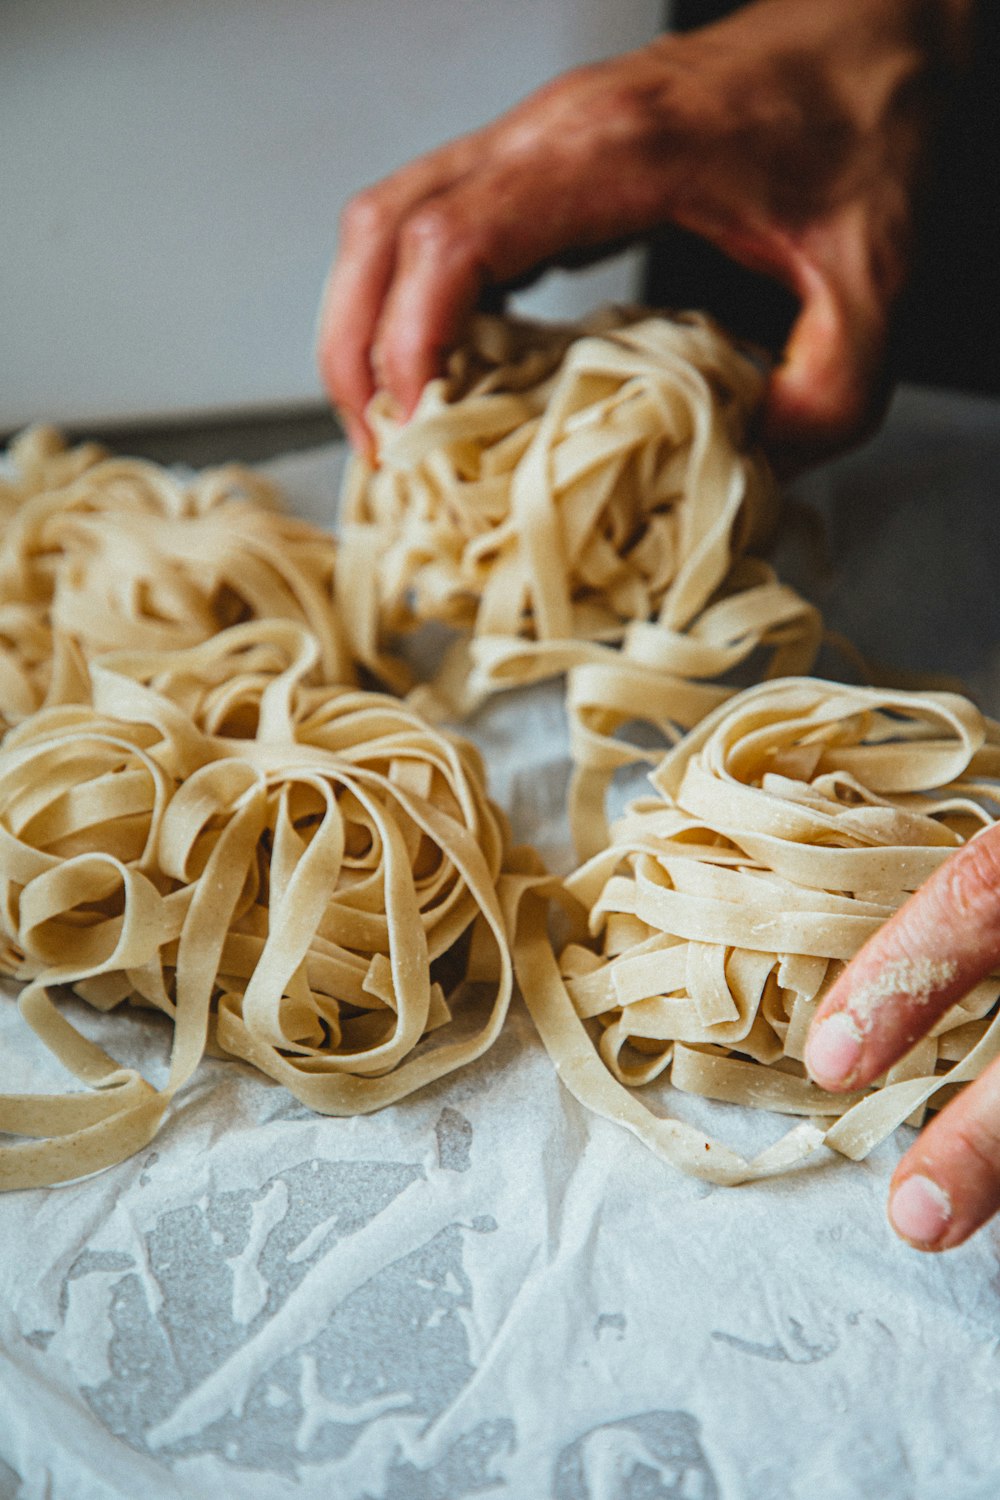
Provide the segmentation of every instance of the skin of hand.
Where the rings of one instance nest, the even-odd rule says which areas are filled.
[[[493,123],[420,158],[350,201],[342,217],[340,248],[323,297],[318,354],[322,376],[356,447],[374,456],[363,412],[377,385],[385,386],[407,418],[476,306],[530,280],[549,266],[583,264],[669,223],[694,232],[743,265],[777,279],[796,295],[801,307],[767,392],[762,435],[777,463],[791,469],[855,442],[871,429],[884,404],[886,353],[891,311],[907,275],[916,212],[942,101],[963,60],[969,0],[757,0],[724,21],[561,76]]]
[[[825,1088],[840,1090],[868,1085],[897,1060],[961,997],[1000,966],[1000,825],[992,826],[955,852],[862,949],[837,980],[819,1008],[807,1039],[805,1062],[814,1079]],[[926,1125],[895,1171],[890,1190],[889,1217],[898,1234],[918,1249],[941,1250],[958,1246],[1000,1209],[1000,1061],[995,1061]]]

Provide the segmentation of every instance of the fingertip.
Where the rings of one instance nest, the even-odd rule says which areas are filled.
[[[766,389],[763,416],[763,436],[778,468],[789,472],[857,443],[870,434],[884,409],[887,387],[884,369],[887,331],[882,311],[874,303],[852,304],[828,280],[813,274],[803,284],[804,303],[791,331],[782,360],[772,372]]]
[[[891,1187],[887,1213],[889,1222],[895,1233],[913,1248],[925,1252],[936,1252],[944,1247],[954,1220],[954,1212],[950,1194],[938,1181],[922,1172],[915,1171],[910,1174],[895,1178]]]
[[[373,435],[364,420],[345,410],[341,412],[341,419],[348,440],[355,452],[370,464],[374,464],[376,457],[376,448]]]
[[[432,329],[425,319],[406,316],[398,303],[388,310],[378,334],[373,360],[378,386],[391,397],[396,417],[403,422],[410,421],[428,383],[443,373],[448,351],[459,336],[461,321],[458,317],[446,336]]]
[[[364,415],[375,389],[374,382],[369,374],[355,362],[353,370],[345,365],[342,355],[321,347],[317,352],[320,373],[326,393],[338,416],[348,439],[354,449],[369,459],[374,456],[374,439]]]
[[[349,440],[356,450],[370,457],[374,451],[374,442],[364,416],[368,404],[376,389],[364,340],[356,337],[356,331],[349,328],[340,329],[325,307],[321,312],[316,345],[317,366],[327,397],[336,409]]]
[[[836,1011],[814,1022],[807,1037],[804,1061],[809,1074],[820,1087],[835,1092],[849,1090],[854,1086],[862,1057],[863,1039],[858,1027],[847,1011]]]
[[[875,423],[876,405],[869,366],[847,350],[834,360],[831,350],[790,353],[770,376],[765,395],[763,418],[763,442],[774,456],[777,468],[791,471],[863,440]]]
[[[334,391],[336,380],[336,370],[335,347],[330,328],[326,305],[328,293],[325,292],[318,311],[314,339],[314,350],[316,367],[325,391],[331,402],[335,400]]]
[[[1000,1063],[994,1061],[935,1115],[899,1163],[890,1186],[889,1217],[894,1230],[916,1248],[928,1250],[950,1250],[963,1244],[1000,1210]]]
[[[373,361],[380,386],[390,392],[402,420],[410,419],[428,382],[442,374],[447,355],[459,339],[484,285],[478,259],[468,256],[468,241],[458,235],[452,243],[443,238],[440,229],[434,237],[428,231],[404,236],[404,246],[376,334]],[[446,222],[441,209],[435,222]]]
[[[363,415],[376,388],[371,359],[373,337],[387,295],[392,267],[392,248],[384,243],[342,249],[330,269],[322,295],[317,322],[316,353],[319,373],[328,396],[341,415],[352,441],[360,441],[362,450],[371,443]]]
[[[408,421],[413,414],[427,381],[436,373],[436,358],[418,342],[409,337],[402,340],[395,339],[390,328],[379,339],[373,359],[379,388],[390,396],[396,417],[401,421]]]
[[[339,329],[331,318],[322,315],[316,347],[316,357],[319,374],[328,398],[337,409],[346,427],[361,430],[365,429],[363,413],[376,389],[364,340],[355,336],[355,331],[348,327]]]
[[[340,293],[341,269],[339,258],[332,264],[324,281],[316,313],[314,329],[314,347],[317,367],[325,386],[332,399],[337,370],[337,354],[339,342],[339,311],[342,300]]]

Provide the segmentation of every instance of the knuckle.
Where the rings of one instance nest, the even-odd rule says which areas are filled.
[[[507,118],[507,123],[513,122],[526,115],[533,117],[553,107],[557,107],[568,91],[572,90],[573,84],[583,70],[579,69],[573,73],[553,78],[544,82],[519,106],[512,110]]]
[[[657,106],[658,95],[651,95],[650,90],[622,81],[615,81],[607,88],[606,99],[609,118],[615,125],[617,134],[630,138],[643,139],[659,124],[661,111]]]
[[[556,148],[563,156],[590,155],[612,144],[626,144],[638,148],[663,134],[667,118],[668,72],[660,66],[652,72],[641,66],[623,67],[618,61],[586,64],[543,86],[507,117],[498,144],[506,154],[521,156],[544,152],[549,157]]]
[[[424,205],[410,216],[403,228],[401,237],[403,252],[421,256],[425,254],[439,258],[445,255],[466,259],[474,258],[478,243],[478,235],[454,207],[443,201]]]
[[[992,1128],[980,1118],[975,1123],[963,1121],[951,1124],[952,1146],[956,1153],[969,1162],[974,1162],[988,1180],[1000,1183],[1000,1128]]]
[[[543,115],[559,114],[564,110],[578,108],[581,96],[587,96],[593,87],[597,85],[604,69],[598,62],[579,66],[571,71],[545,83],[532,94],[524,107],[524,112],[539,117]]]
[[[955,914],[978,925],[986,924],[1000,931],[1000,836],[994,828],[973,839],[943,867],[941,874],[944,901]]]
[[[667,128],[666,111],[659,94],[627,80],[611,77],[600,84],[599,106],[583,91],[565,102],[562,127],[564,144],[568,149],[590,153],[596,150],[627,151],[641,161],[650,148],[659,143]]]
[[[363,190],[346,204],[341,217],[341,230],[345,239],[364,241],[379,237],[390,227],[391,211],[382,191],[378,186]]]
[[[406,387],[411,377],[416,352],[410,340],[404,337],[394,337],[388,334],[378,348],[375,364],[378,386],[397,393]]]

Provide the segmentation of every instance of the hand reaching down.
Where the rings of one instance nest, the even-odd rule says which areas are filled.
[[[363,412],[377,384],[386,386],[407,417],[477,304],[529,281],[548,266],[582,264],[670,223],[697,233],[742,265],[771,276],[793,292],[801,305],[766,398],[763,432],[774,457],[795,467],[863,437],[878,417],[885,397],[887,344],[893,307],[906,278],[920,193],[926,177],[938,112],[960,64],[970,0],[756,0],[725,21],[568,74],[550,83],[497,121],[404,167],[348,204],[322,313],[318,360],[355,445],[372,452]]]

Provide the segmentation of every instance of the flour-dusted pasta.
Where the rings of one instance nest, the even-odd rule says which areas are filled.
[[[17,723],[43,704],[85,700],[88,690],[85,663],[92,655],[124,645],[173,651],[202,641],[228,625],[250,618],[294,619],[307,624],[319,641],[322,670],[328,682],[352,682],[355,676],[332,593],[336,548],[330,534],[278,511],[279,492],[260,476],[236,464],[208,471],[186,484],[153,463],[107,457],[92,443],[68,451],[51,428],[35,428],[11,445],[16,475],[0,485],[0,724]]]
[[[795,1166],[824,1144],[857,1159],[946,1088],[973,1079],[1000,1052],[999,977],[980,984],[889,1072],[883,1086],[856,1096],[830,1095],[809,1082],[801,1062],[806,1034],[823,992],[856,951],[953,850],[995,820],[988,806],[1000,798],[1000,728],[960,696],[847,687],[809,678],[762,684],[721,705],[663,759],[652,778],[657,795],[634,803],[616,829],[611,844],[566,880],[565,889],[585,911],[590,937],[568,943],[557,961],[547,939],[538,898],[528,895],[517,956],[519,979],[532,1014],[564,1082],[585,1105],[629,1128],[661,1156],[688,1173],[732,1184]],[[680,1089],[722,1100],[812,1117],[752,1162],[680,1122],[655,1116],[634,1091],[662,1075]]]
[[[122,1160],[152,1138],[175,1092],[190,1078],[206,1049],[244,1058],[321,1113],[348,1114],[378,1109],[481,1055],[497,1036],[510,1000],[513,973],[498,888],[532,863],[510,851],[503,815],[487,800],[481,760],[471,745],[432,730],[396,698],[324,684],[321,645],[302,624],[257,620],[230,628],[205,644],[174,652],[120,651],[90,664],[91,702],[47,708],[9,732],[0,751],[0,971],[27,983],[18,1003],[27,1022],[89,1091],[53,1096],[0,1097],[0,1131],[32,1139],[0,1147],[0,1187],[20,1187],[65,1180]],[[48,990],[68,984],[104,1011],[127,1001],[166,1013],[174,1027],[169,1079],[159,1090],[81,1035],[58,1009]]]

